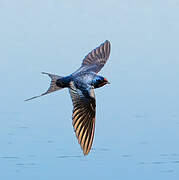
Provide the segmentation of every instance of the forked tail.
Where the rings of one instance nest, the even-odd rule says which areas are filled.
[[[44,93],[38,96],[35,96],[31,98],[24,100],[27,101],[28,101],[42,96],[53,92],[64,88],[59,87],[56,85],[56,81],[61,78],[63,77],[61,76],[60,76],[48,73],[44,72],[41,73],[43,74],[47,74],[51,79],[51,81],[49,89]]]

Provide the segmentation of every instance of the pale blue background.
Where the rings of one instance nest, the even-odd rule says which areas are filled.
[[[92,0],[88,1],[80,0],[71,1],[63,0],[0,0],[0,81],[1,85],[0,104],[0,180],[27,180],[92,179],[152,180],[179,180],[179,69],[179,0],[173,0]],[[67,75],[79,67],[83,58],[88,52],[107,39],[111,41],[112,47],[110,59],[100,74],[105,76],[112,85],[96,90],[97,102],[97,113],[95,137],[92,150],[88,156],[84,157],[77,142],[71,123],[72,104],[67,90],[55,93],[45,97],[28,102],[23,101],[27,98],[42,93],[48,88],[49,78],[39,73],[43,71],[63,75]]]

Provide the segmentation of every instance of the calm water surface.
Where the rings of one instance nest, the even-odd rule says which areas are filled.
[[[179,180],[179,85],[178,81],[179,73],[179,54],[178,50],[179,44],[179,1],[175,0],[153,1],[129,0],[93,1],[59,1],[55,0],[25,1],[20,0],[14,1],[0,0],[0,20],[1,24],[0,33],[0,74],[1,90],[0,97],[1,101],[0,106],[0,146],[0,179],[7,180],[29,180],[33,179],[37,180],[78,179],[102,179],[145,180]],[[39,73],[43,71],[61,75],[67,75],[79,67],[84,55],[107,39],[111,41],[112,49],[110,59],[100,74],[105,76],[112,84],[96,90],[97,104],[96,131],[92,150],[88,156],[84,157],[78,144],[71,123],[72,103],[67,90],[57,92],[29,102],[24,102],[25,99],[43,92],[48,88],[49,78]]]

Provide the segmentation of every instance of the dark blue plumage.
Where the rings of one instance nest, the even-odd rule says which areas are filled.
[[[26,100],[30,100],[47,94],[64,88],[68,88],[72,99],[73,105],[73,113],[72,117],[73,121],[73,126],[80,145],[83,151],[84,155],[88,154],[91,148],[94,136],[95,125],[96,103],[94,89],[101,87],[109,83],[107,79],[101,76],[97,75],[97,74],[102,68],[105,64],[109,57],[110,53],[110,41],[106,41],[95,49],[90,52],[83,60],[81,67],[76,71],[69,76],[63,77],[57,75],[46,73],[42,73],[49,75],[51,79],[51,83],[49,89],[44,93],[39,96],[36,96]]]

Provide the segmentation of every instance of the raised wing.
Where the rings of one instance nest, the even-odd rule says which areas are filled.
[[[109,41],[107,39],[105,42],[100,45],[100,46],[93,50],[83,59],[82,66],[81,68],[83,69],[83,67],[86,69],[85,67],[87,66],[92,71],[96,73],[98,73],[100,71],[107,61],[109,57],[110,53],[111,46]]]
[[[87,155],[89,152],[91,148],[94,136],[95,126],[95,120],[96,104],[94,95],[94,91],[95,90],[91,89],[88,91],[90,96],[86,97],[82,92],[81,90],[77,89],[73,86],[71,87],[73,88],[69,88],[69,90],[72,100],[74,108],[73,109],[73,116],[72,114],[73,124],[72,122],[79,144],[80,144],[83,151],[84,155]]]

